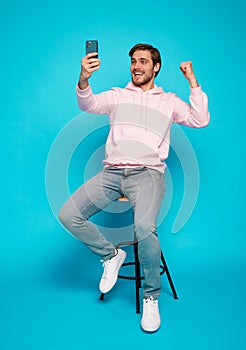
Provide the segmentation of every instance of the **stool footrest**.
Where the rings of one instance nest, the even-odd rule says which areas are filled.
[[[136,275],[132,276],[124,275],[118,275],[118,278],[130,280],[136,280],[138,277]],[[123,263],[121,267],[130,266],[135,266],[135,262],[125,262],[127,263]],[[140,276],[141,281],[143,279],[145,278],[142,276]]]
[[[133,247],[134,245],[134,251],[135,261],[126,262],[121,265],[121,267],[132,266],[136,267],[135,268],[135,274],[131,276],[127,275],[120,274],[119,273],[118,278],[129,280],[134,280],[135,282],[136,296],[136,313],[140,313],[140,299],[139,290],[141,287],[141,280],[145,279],[144,278],[141,274],[140,263],[139,264],[138,253],[138,244],[134,242]],[[167,278],[173,294],[174,299],[178,300],[178,298],[172,279],[167,265],[162,252],[161,253],[161,260],[160,271],[160,275],[166,273]],[[101,293],[100,297],[99,298],[100,300],[104,300],[104,293]]]
[[[139,277],[134,276],[122,275],[121,275],[119,273],[118,278],[130,280],[135,280]],[[123,263],[121,267],[130,266],[135,266],[135,262],[125,262],[127,263]],[[161,275],[165,273],[166,271],[165,272],[165,267],[162,265],[160,265],[160,270],[161,268],[160,275]],[[145,278],[142,276],[140,276],[140,279],[142,280]]]

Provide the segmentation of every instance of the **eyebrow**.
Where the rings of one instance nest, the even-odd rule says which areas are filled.
[[[143,60],[150,61],[148,58],[144,57],[140,57],[139,60]],[[136,61],[136,59],[132,57],[131,60],[132,61]]]

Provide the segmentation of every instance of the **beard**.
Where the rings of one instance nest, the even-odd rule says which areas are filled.
[[[148,83],[152,80],[155,75],[155,73],[153,72],[148,75],[144,74],[139,80],[137,79],[136,78],[132,72],[132,80],[133,84],[139,87],[140,87]]]

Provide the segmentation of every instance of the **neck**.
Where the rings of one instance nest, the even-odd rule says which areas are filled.
[[[145,84],[139,87],[144,91],[144,92],[150,90],[154,88],[154,82],[150,82],[147,84]]]
[[[154,88],[154,80],[152,80],[146,83],[141,85],[137,85],[132,81],[133,84],[138,87],[142,89],[144,92],[150,90]]]

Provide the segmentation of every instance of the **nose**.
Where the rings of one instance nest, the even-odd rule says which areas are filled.
[[[132,72],[137,70],[142,69],[142,65],[141,61],[137,61],[137,60],[133,62],[132,62],[131,66],[131,70]]]
[[[136,69],[140,67],[141,66],[140,62],[136,61],[138,62],[135,62],[134,69]]]

